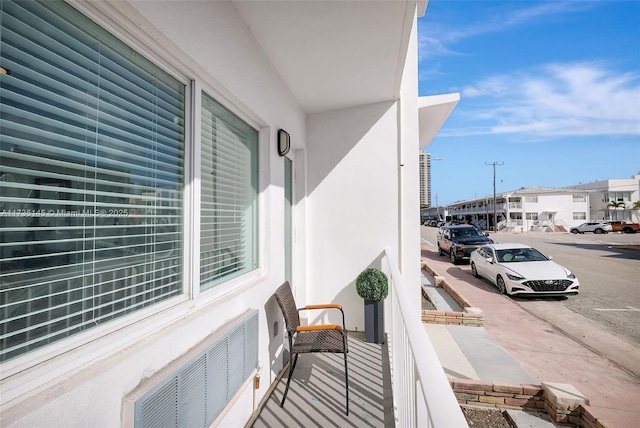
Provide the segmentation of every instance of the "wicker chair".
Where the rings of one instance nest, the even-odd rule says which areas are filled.
[[[348,346],[344,315],[341,305],[335,304],[308,305],[303,308],[296,308],[295,303],[289,282],[287,281],[280,286],[274,294],[284,316],[288,335],[289,347],[292,359],[289,363],[289,373],[285,390],[281,403],[283,408],[299,354],[321,352],[342,353],[344,357],[346,404],[346,414],[349,415],[347,352],[348,354]],[[316,310],[318,309],[339,309],[342,315],[342,326],[332,324],[305,326],[300,325],[299,311],[306,310]]]

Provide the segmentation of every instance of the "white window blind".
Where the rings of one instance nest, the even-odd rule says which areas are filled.
[[[185,86],[62,1],[0,1],[0,66],[10,72],[0,76],[0,362],[168,298],[182,292],[183,181]]]
[[[201,248],[200,252],[201,289],[209,288],[225,280],[257,268],[257,148],[258,132],[252,128],[208,95],[202,94],[202,108],[201,191]]]

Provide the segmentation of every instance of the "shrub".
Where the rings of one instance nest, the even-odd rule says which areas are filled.
[[[366,301],[382,301],[388,296],[388,278],[383,272],[375,268],[367,268],[359,274],[356,280],[356,290],[359,296]]]

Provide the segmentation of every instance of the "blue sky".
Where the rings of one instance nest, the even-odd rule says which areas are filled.
[[[640,172],[640,0],[614,1],[472,1],[430,0],[425,16],[418,21],[420,96],[459,92],[461,100],[427,151],[441,160],[432,161],[432,204],[444,205],[456,201],[493,194],[493,166],[486,164],[499,163],[496,167],[496,192],[534,186],[563,187],[605,179],[628,178]]]

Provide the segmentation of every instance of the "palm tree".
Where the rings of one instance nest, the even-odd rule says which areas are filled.
[[[618,208],[622,208],[624,211],[625,205],[626,204],[622,201],[610,201],[607,205],[608,208],[613,208],[615,211],[614,220],[619,220],[618,212]]]
[[[634,202],[632,206],[632,209],[637,210],[635,209],[640,209],[640,200],[635,202]]]

